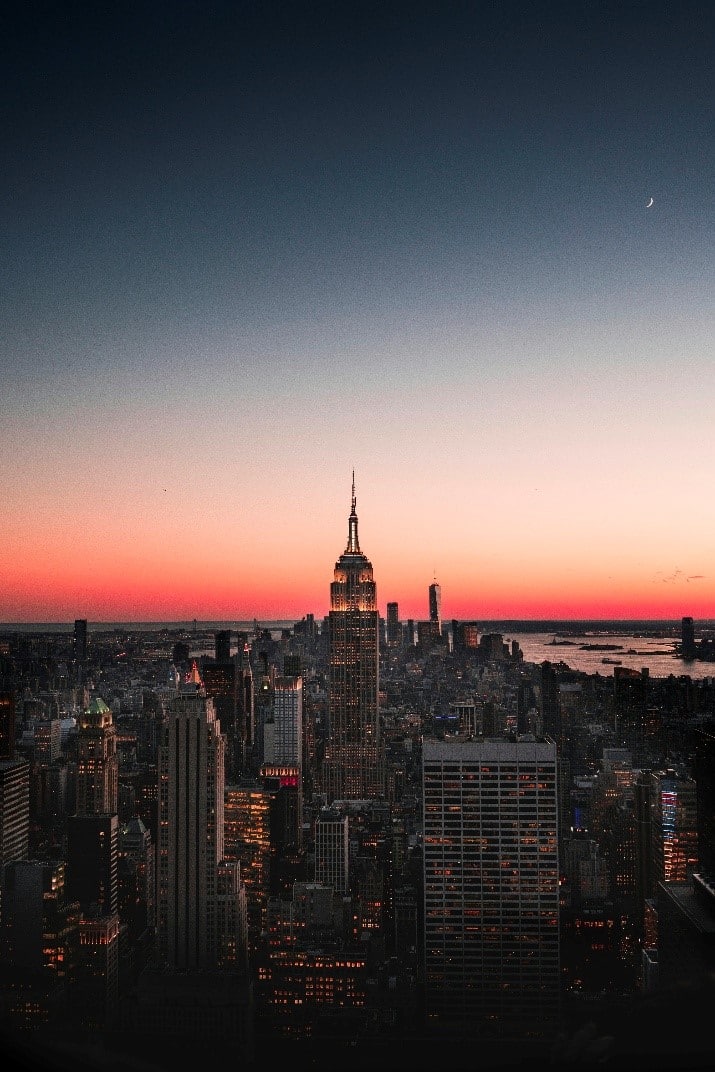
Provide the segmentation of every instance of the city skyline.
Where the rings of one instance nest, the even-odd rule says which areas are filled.
[[[7,104],[1,118],[8,194],[0,206],[6,253],[0,298],[3,329],[0,476],[5,494],[0,520],[0,622],[295,619],[329,612],[330,565],[343,541],[351,471],[355,470],[363,542],[376,573],[378,609],[397,601],[401,618],[427,619],[429,584],[440,584],[443,619],[711,619],[715,613],[710,428],[713,397],[713,143],[709,108],[715,12],[705,3],[462,4],[335,7],[210,3],[200,7],[159,3],[140,11],[42,11],[18,4],[7,24]]]

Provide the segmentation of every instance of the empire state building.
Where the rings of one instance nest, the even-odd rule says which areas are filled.
[[[336,562],[330,590],[329,635],[329,735],[324,758],[324,786],[329,799],[370,799],[382,794],[382,780],[379,759],[379,727],[378,716],[379,620],[372,564],[359,548],[354,476],[353,472],[352,501],[346,549]]]

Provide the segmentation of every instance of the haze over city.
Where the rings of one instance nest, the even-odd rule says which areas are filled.
[[[288,5],[282,4],[16,5],[5,30],[5,105],[0,119],[4,152],[0,470],[1,487],[0,621],[288,619],[327,613],[332,566],[345,547],[353,468],[362,548],[374,565],[379,611],[394,599],[402,617],[425,617],[427,585],[438,579],[445,618],[711,618],[715,604],[712,473],[713,183],[712,95],[713,7],[686,3]]]

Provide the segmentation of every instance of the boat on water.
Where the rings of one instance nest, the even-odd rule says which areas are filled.
[[[602,663],[606,664],[617,665],[622,665],[622,660],[607,657],[602,658]]]

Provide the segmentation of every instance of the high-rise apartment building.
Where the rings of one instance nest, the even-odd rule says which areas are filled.
[[[347,546],[335,565],[333,582],[330,587],[329,640],[329,733],[323,768],[325,791],[330,799],[367,799],[380,795],[383,781],[379,762],[378,695],[379,624],[372,564],[359,548],[354,474]]]
[[[118,764],[116,730],[111,711],[101,698],[95,697],[80,717],[78,731],[77,800],[77,815],[113,814],[117,812],[118,798]]]
[[[2,919],[0,927],[0,962],[5,967],[12,965],[12,973],[17,976],[39,972],[55,979],[64,979],[72,968],[73,950],[76,946],[75,935],[79,917],[79,905],[67,902],[64,863],[60,861],[17,860],[5,866],[0,877],[2,892]]]
[[[75,674],[75,681],[77,685],[83,685],[84,681],[88,647],[88,623],[86,619],[78,619],[74,622],[73,645],[73,658]]]
[[[697,652],[694,623],[692,616],[684,616],[681,622],[681,654],[684,659],[695,659]]]
[[[98,909],[106,915],[116,914],[118,904],[118,759],[116,749],[116,732],[111,711],[101,698],[94,698],[81,715],[78,736],[77,795],[76,814],[68,820],[68,888],[70,899],[79,901],[84,913]]]
[[[489,1022],[491,1031],[509,1033],[543,1034],[553,1028],[558,1017],[559,973],[559,892],[556,751],[553,741],[526,736],[513,741],[494,739],[443,741],[426,738],[423,747],[424,841],[424,961],[426,1010],[429,1023],[447,1028],[458,1025],[467,1031]]]
[[[225,859],[240,862],[241,876],[246,889],[249,944],[256,945],[265,926],[266,909],[270,888],[272,848],[272,825],[274,793],[252,779],[246,779],[239,784],[225,786],[224,828],[225,834]]]
[[[215,633],[215,660],[219,663],[226,663],[230,661],[231,638],[231,629],[227,630],[221,630]]]
[[[302,767],[303,739],[303,682],[301,676],[276,676],[273,689],[273,718],[264,727],[264,763]]]
[[[119,828],[118,814],[75,815],[69,818],[67,830],[68,895],[70,899],[79,901],[83,913],[94,915],[98,911],[104,915],[114,915],[118,908],[118,850]]]
[[[439,639],[441,635],[441,587],[436,581],[429,586],[429,619],[435,639]]]
[[[698,854],[698,838],[696,792],[696,784],[692,778],[683,776],[671,769],[651,772],[651,788],[650,801],[652,813],[651,821],[653,882],[686,883],[697,868]]]
[[[349,887],[349,817],[333,809],[323,809],[315,823],[315,882],[332,887],[336,893],[343,895],[347,894]]]
[[[402,637],[402,632],[397,602],[387,602],[386,632],[386,643],[388,647],[392,649],[401,647]]]
[[[170,702],[168,719],[158,757],[159,795],[157,919],[160,950],[170,967],[182,969],[215,967],[218,952],[216,905],[218,865],[223,857],[224,831],[224,741],[212,702],[201,688],[177,694]]]
[[[25,759],[0,760],[0,867],[14,861],[27,860],[29,851],[29,765]]]
[[[13,671],[11,661],[0,653],[0,761],[14,758],[16,729],[15,723],[16,715],[15,695],[13,685]]]
[[[698,872],[715,889],[715,730],[712,725],[699,728],[695,733],[695,761],[696,801],[698,841]]]

